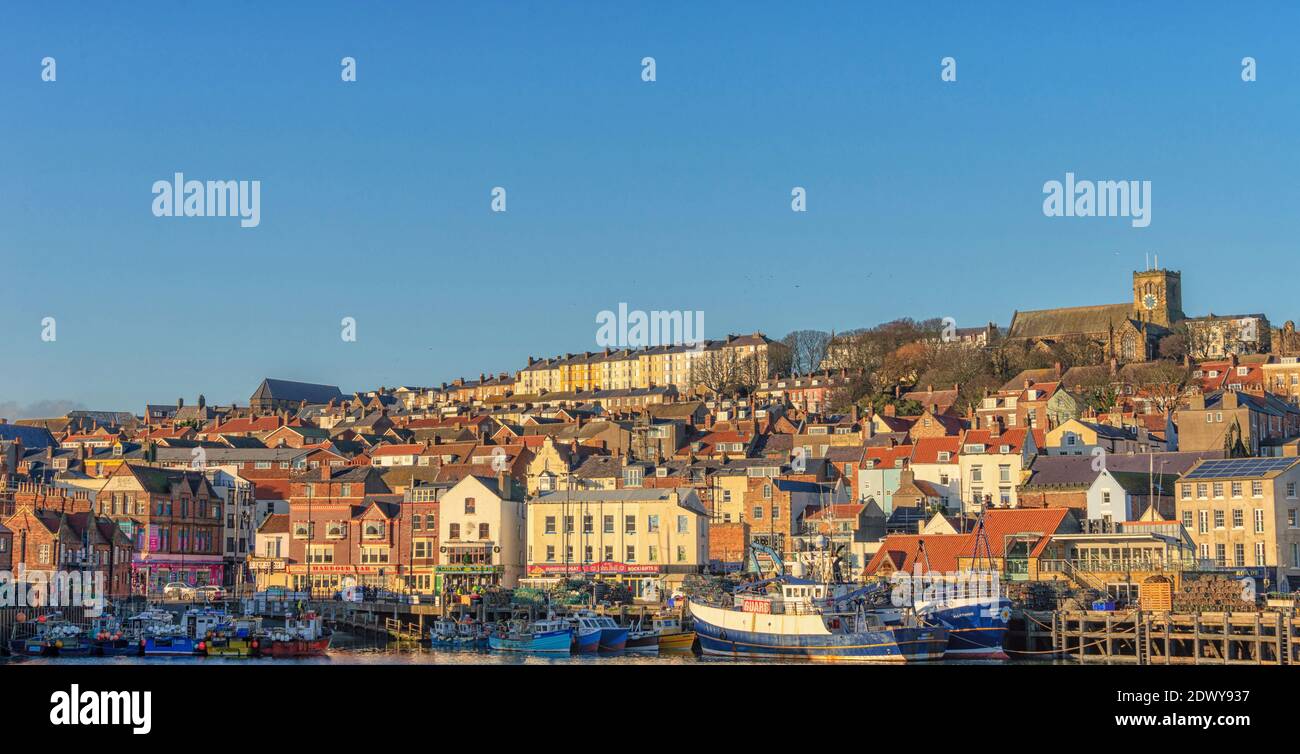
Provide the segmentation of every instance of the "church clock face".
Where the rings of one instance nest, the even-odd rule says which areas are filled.
[[[1143,306],[1149,311],[1156,308],[1158,301],[1157,297],[1154,294],[1148,293],[1142,299]]]

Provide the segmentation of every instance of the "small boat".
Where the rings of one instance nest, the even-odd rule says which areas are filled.
[[[603,629],[593,618],[595,617],[588,613],[580,613],[569,617],[568,622],[573,629],[573,635],[572,652],[577,653],[593,653],[599,650]]]
[[[777,659],[798,659],[831,662],[883,662],[902,663],[942,659],[948,643],[948,629],[926,625],[911,614],[901,619],[857,604],[845,606],[827,595],[827,584],[779,577],[766,583],[779,587],[776,593],[736,593],[732,607],[717,606],[691,601],[688,605],[703,652],[707,655]]]
[[[573,629],[567,622],[551,617],[545,620],[539,620],[530,624],[520,620],[511,621],[506,625],[499,626],[497,632],[489,637],[489,648],[499,651],[532,653],[567,654],[571,652]]]
[[[611,617],[598,615],[591,611],[584,610],[574,614],[574,619],[585,628],[595,628],[599,630],[600,634],[597,647],[600,652],[621,652],[625,647],[628,636],[628,629],[617,624]]]
[[[259,656],[261,651],[260,628],[260,618],[237,618],[227,620],[206,634],[201,649],[208,657],[227,657],[242,658]]]
[[[328,649],[332,640],[332,633],[324,626],[322,618],[314,612],[305,612],[301,618],[293,621],[287,621],[284,626],[271,629],[263,639],[261,645],[261,653],[272,657],[283,658],[313,656],[323,655]]]
[[[173,623],[155,623],[145,629],[140,640],[141,652],[144,656],[151,657],[192,656],[197,653],[197,642],[193,637],[189,636],[184,626]]]
[[[487,640],[487,630],[485,625],[469,619],[465,621],[457,621],[451,618],[440,618],[430,627],[430,641],[432,646],[447,648],[470,649],[481,647],[485,645]]]
[[[62,613],[54,612],[38,617],[33,623],[15,624],[14,633],[10,641],[10,654],[21,656],[88,656],[91,652],[91,642],[84,635],[82,628],[65,620]],[[28,635],[19,636],[20,632]]]
[[[226,647],[228,636],[233,630],[230,624],[230,618],[226,613],[210,608],[190,608],[181,617],[181,625],[185,635],[192,639],[195,654],[204,655],[228,655],[230,650]],[[214,646],[218,642],[221,646]]]
[[[683,629],[681,621],[677,616],[666,616],[653,617],[652,626],[657,636],[657,645],[659,653],[693,653],[696,640],[695,632]]]
[[[91,640],[91,654],[97,656],[138,656],[141,650],[138,639],[122,625],[121,621],[110,614],[93,619],[89,633]]]
[[[624,651],[642,654],[659,654],[659,632],[653,628],[644,628],[639,621],[636,626],[629,628]]]

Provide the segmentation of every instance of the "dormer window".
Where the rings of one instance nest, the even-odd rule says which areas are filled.
[[[1010,446],[1006,444],[1001,444],[998,451],[1002,454],[1006,454],[1010,452]]]
[[[950,461],[951,455],[949,451],[939,451],[937,460],[942,463],[946,463]]]

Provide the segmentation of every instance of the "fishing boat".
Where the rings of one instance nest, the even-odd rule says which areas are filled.
[[[211,657],[227,657],[242,658],[259,656],[261,651],[260,628],[260,618],[233,618],[220,623],[206,634],[200,648],[205,655]]]
[[[197,650],[197,642],[183,624],[173,622],[173,614],[160,610],[148,610],[132,618],[132,622],[139,625],[141,653],[148,657],[194,656]]]
[[[581,626],[599,629],[600,633],[597,646],[599,652],[615,652],[622,651],[625,647],[628,635],[628,628],[619,625],[611,617],[598,615],[591,611],[579,611],[574,616]]]
[[[914,615],[895,623],[886,622],[888,617],[846,594],[843,599],[829,595],[828,584],[780,577],[753,587],[775,587],[775,591],[738,590],[732,606],[716,606],[693,601],[687,601],[702,651],[707,655],[751,658],[798,659],[829,662],[877,662],[904,663],[941,659],[948,644],[948,630],[922,624]]]
[[[603,631],[602,627],[593,619],[594,615],[583,613],[570,616],[568,622],[573,630],[572,649],[574,653],[593,653],[598,652]]]
[[[471,619],[464,621],[457,621],[451,618],[441,618],[434,622],[430,629],[430,641],[433,646],[448,648],[471,649],[485,646],[487,639],[487,633],[486,626]]]
[[[38,617],[35,622],[15,624],[10,643],[10,654],[21,656],[88,656],[91,651],[91,643],[84,635],[82,628],[64,619],[62,613],[54,612]]]
[[[652,628],[656,631],[658,639],[658,652],[663,653],[693,653],[696,640],[696,636],[694,631],[684,629],[681,621],[676,615],[655,616],[652,620]]]
[[[913,611],[927,624],[945,628],[950,634],[945,657],[968,659],[1008,659],[1004,644],[1011,614],[1012,603],[1001,594],[999,575],[994,566],[982,511],[973,530],[974,549],[971,569],[955,574],[936,573],[931,570],[924,540],[918,541],[918,565],[923,564],[922,575],[931,576],[931,588],[913,587]]]
[[[625,647],[625,651],[632,653],[645,654],[659,654],[659,633],[652,627],[645,627],[639,620],[636,626],[629,627]]]
[[[519,620],[512,620],[507,624],[499,626],[497,632],[489,637],[489,646],[492,650],[511,652],[559,654],[569,654],[571,650],[573,628],[565,621],[549,617],[530,623]]]
[[[944,628],[949,632],[949,640],[944,657],[968,659],[1008,659],[1004,643],[1011,613],[1011,601],[1004,597],[967,597],[965,598],[917,602],[915,608],[918,616],[928,624]]]
[[[97,656],[136,656],[140,654],[140,647],[138,639],[123,626],[122,621],[111,615],[105,615],[94,619],[88,632],[91,640],[91,654]]]
[[[322,618],[314,612],[305,612],[300,618],[291,621],[287,620],[284,626],[271,629],[261,641],[261,654],[277,658],[285,658],[323,655],[328,649],[332,640],[332,632],[325,627]]]

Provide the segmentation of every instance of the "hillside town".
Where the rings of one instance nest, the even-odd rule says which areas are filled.
[[[1212,593],[1189,586],[1217,576],[1254,579],[1262,596],[1300,588],[1300,345],[1292,321],[1276,328],[1264,314],[1185,316],[1179,271],[1149,269],[1133,273],[1129,303],[1016,312],[1008,324],[956,329],[949,322],[900,320],[862,330],[796,332],[778,340],[757,332],[687,345],[521,357],[519,369],[430,384],[360,388],[263,378],[243,405],[210,405],[204,397],[0,423],[0,568],[100,573],[111,596],[154,596],[176,583],[243,593],[279,591],[329,598],[349,587],[435,603],[504,590],[546,590],[576,577],[622,587],[631,601],[661,602],[698,577],[756,569],[796,577],[814,574],[820,554],[833,553],[837,580],[869,582],[918,565],[942,572],[971,567],[980,537],[1006,583],[1051,584],[1134,605],[1148,584],[1164,584],[1168,600]]]

